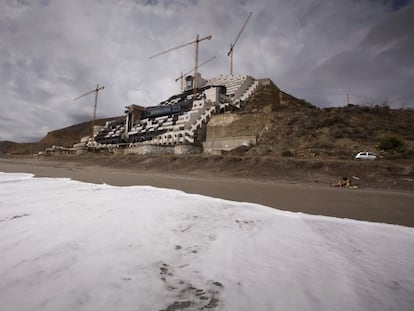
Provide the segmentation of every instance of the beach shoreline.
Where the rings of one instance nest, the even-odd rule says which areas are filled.
[[[127,160],[121,159],[112,165],[109,160],[103,161],[93,158],[48,158],[12,157],[0,159],[0,171],[8,173],[14,172],[31,173],[38,177],[68,178],[89,183],[103,183],[115,186],[150,186],[180,190],[187,193],[204,195],[233,201],[255,203],[287,211],[375,222],[401,225],[414,227],[414,192],[405,189],[361,188],[354,189],[329,187],[330,176],[321,174],[317,177],[304,174],[303,179],[297,174],[292,176],[286,175],[269,178],[265,176],[256,176],[252,178],[241,176],[232,176],[223,172],[196,170],[180,171],[156,169],[150,165],[145,168],[134,165],[129,165]]]

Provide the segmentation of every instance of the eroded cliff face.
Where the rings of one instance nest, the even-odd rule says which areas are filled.
[[[234,113],[227,113],[219,115],[214,115],[210,120],[207,127],[207,140],[210,139],[230,137],[241,136],[259,136],[265,127],[268,121],[268,116],[264,113],[250,113],[246,114]]]

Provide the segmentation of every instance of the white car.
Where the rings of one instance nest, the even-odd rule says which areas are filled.
[[[379,157],[374,153],[370,152],[359,152],[355,157],[355,159],[359,160],[363,159],[364,160],[375,160]]]

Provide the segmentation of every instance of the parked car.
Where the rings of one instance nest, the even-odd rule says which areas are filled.
[[[378,159],[378,157],[375,153],[369,152],[359,152],[355,157],[355,159],[360,160],[374,160]]]

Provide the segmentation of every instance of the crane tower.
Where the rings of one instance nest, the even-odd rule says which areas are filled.
[[[99,86],[99,84],[98,83],[95,89],[85,93],[75,98],[74,101],[75,101],[86,96],[90,94],[95,93],[94,107],[93,111],[92,130],[92,135],[91,140],[94,141],[95,131],[96,114],[98,98],[98,93],[99,91],[104,89],[104,86]]]
[[[230,56],[230,75],[233,75],[233,54],[234,48],[242,33],[251,16],[252,16],[252,12],[250,12],[247,18],[235,39],[233,43],[231,43],[229,51],[226,56]]]
[[[195,41],[192,41],[178,46],[164,51],[156,54],[149,57],[151,59],[156,57],[187,46],[195,44],[195,57],[194,78],[194,93],[196,93],[197,89],[197,84],[198,64],[199,44],[201,41],[213,39],[211,35],[201,38],[200,39],[198,33]]]

